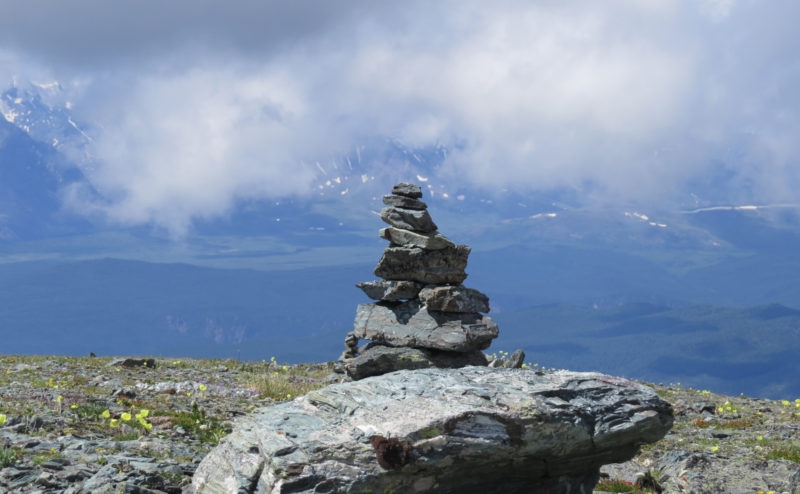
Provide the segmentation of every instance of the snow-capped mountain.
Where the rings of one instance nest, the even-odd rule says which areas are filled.
[[[692,207],[673,211],[650,210],[632,205],[588,206],[575,190],[522,191],[493,190],[448,179],[442,168],[450,150],[441,145],[418,149],[390,137],[373,137],[346,153],[303,165],[315,171],[308,195],[274,200],[244,200],[227,216],[195,221],[193,233],[205,237],[286,234],[302,234],[304,248],[334,243],[361,241],[381,226],[375,217],[383,205],[380,198],[398,181],[414,181],[423,187],[425,199],[445,233],[483,249],[512,244],[545,245],[554,243],[594,248],[600,246],[632,252],[674,248],[704,250],[713,256],[728,249],[775,249],[775,240],[790,247],[799,245],[800,217],[797,206],[737,205],[705,204],[702,189],[692,196]],[[0,229],[2,238],[17,240],[131,228],[84,218],[64,210],[63,193],[73,183],[92,191],[92,185],[82,171],[92,169],[92,122],[81,122],[72,115],[72,104],[59,83],[38,84],[14,82],[0,96]]]

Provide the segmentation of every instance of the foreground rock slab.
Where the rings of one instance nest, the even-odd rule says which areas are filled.
[[[232,433],[203,460],[196,471],[189,492],[241,493],[384,492],[456,493],[465,492],[502,493],[592,492],[602,464],[626,461],[636,454],[640,445],[660,440],[670,429],[673,419],[672,407],[649,388],[627,380],[596,373],[557,372],[541,373],[526,370],[467,367],[459,369],[427,369],[395,372],[358,381],[329,386],[289,402],[259,410],[238,420]]]

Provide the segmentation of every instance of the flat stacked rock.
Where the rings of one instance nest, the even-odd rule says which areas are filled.
[[[340,359],[350,378],[357,379],[403,369],[415,369],[432,367],[455,368],[471,365],[488,365],[483,351],[498,334],[497,324],[481,313],[489,312],[489,299],[482,292],[461,285],[467,276],[465,269],[471,248],[465,245],[457,245],[440,233],[427,210],[427,205],[421,200],[422,192],[419,185],[400,183],[393,187],[392,194],[383,197],[385,207],[379,215],[390,226],[379,231],[379,235],[390,242],[373,273],[383,279],[356,284],[369,297],[378,302],[358,305],[353,331],[345,339],[345,351]],[[360,349],[358,343],[361,338],[372,341]]]

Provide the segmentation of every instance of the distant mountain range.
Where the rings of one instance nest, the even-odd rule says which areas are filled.
[[[630,204],[589,206],[570,190],[556,190],[534,194],[504,190],[493,191],[442,182],[437,171],[449,150],[445,148],[413,149],[391,138],[370,141],[348,154],[315,164],[318,174],[309,197],[242,203],[226,218],[196,222],[187,237],[175,240],[147,225],[126,227],[79,215],[64,206],[64,194],[72,183],[93,191],[84,172],[91,164],[90,123],[74,121],[68,105],[57,104],[59,87],[55,85],[13,85],[0,95],[0,238],[0,333],[2,353],[145,354],[259,359],[274,356],[287,361],[332,360],[340,354],[345,333],[351,328],[356,304],[368,301],[352,284],[369,279],[386,242],[378,238],[380,198],[398,179],[414,180],[425,187],[425,200],[442,234],[473,247],[466,284],[487,294],[502,333],[493,348],[526,348],[530,361],[546,366],[601,370],[631,377],[766,396],[800,395],[791,353],[799,352],[800,264],[800,208],[790,204],[716,204],[701,200],[674,211],[647,211]]]

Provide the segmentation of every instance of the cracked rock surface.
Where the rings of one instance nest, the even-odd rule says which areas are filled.
[[[649,388],[627,380],[596,373],[557,372],[541,373],[523,370],[468,367],[457,369],[426,369],[396,372],[315,390],[294,401],[258,410],[238,420],[233,432],[201,462],[193,478],[191,492],[292,493],[333,492],[411,492],[441,493],[474,492],[501,493],[590,492],[598,479],[600,465],[630,460],[643,444],[657,441],[668,432],[673,423],[672,407]]]

